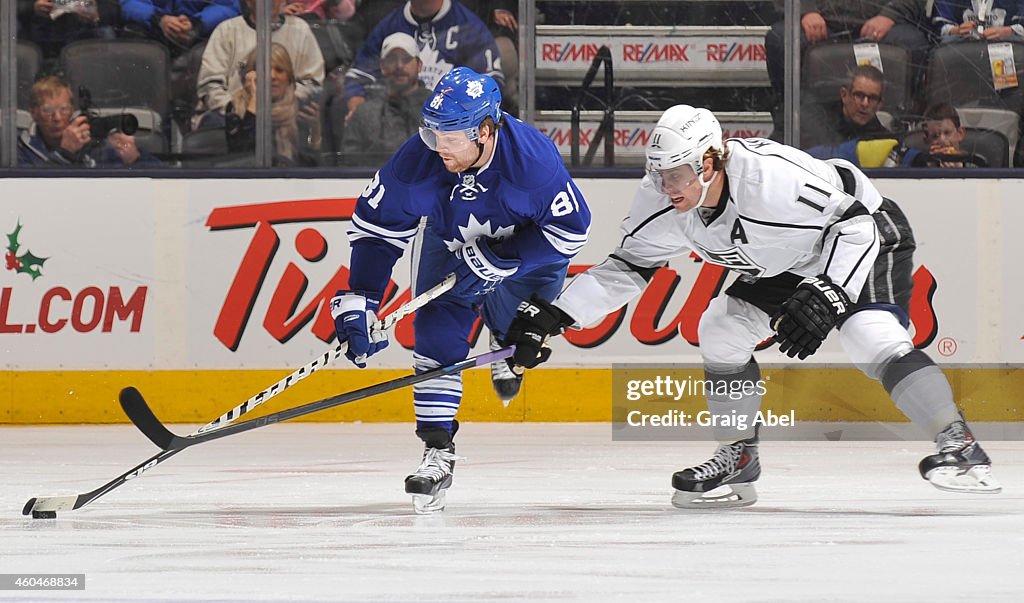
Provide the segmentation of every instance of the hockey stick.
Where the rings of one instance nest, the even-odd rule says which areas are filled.
[[[233,421],[286,390],[294,384],[334,361],[347,351],[347,342],[323,354],[209,423],[199,428],[195,433],[201,433],[217,429]],[[36,498],[30,500],[23,510],[23,514],[45,513],[47,517],[57,511],[78,509],[127,481],[138,477],[145,471],[170,457],[161,452],[111,482],[92,492],[76,495]],[[402,318],[414,312],[451,289],[457,277],[451,273],[439,284],[403,305],[383,319],[378,328],[388,330]],[[157,438],[163,437],[161,431],[149,432],[142,424],[136,423],[142,432],[161,449],[165,448]]]
[[[403,377],[280,411],[258,418],[226,426],[216,430],[184,436],[179,436],[169,431],[155,416],[138,390],[130,387],[121,391],[120,400],[126,414],[134,415],[132,421],[148,422],[147,428],[152,431],[158,431],[163,434],[162,439],[166,444],[165,451],[178,451],[205,442],[303,416],[426,381],[443,376],[458,373],[467,369],[486,365],[511,356],[515,348],[511,346],[428,371]]]
[[[340,357],[347,351],[347,341],[338,345],[269,387],[261,391],[209,423],[199,428],[196,433],[202,433],[220,428],[224,425],[230,423],[259,406]],[[390,330],[398,321],[416,311],[448,291],[454,286],[456,278],[454,273],[448,275],[442,282],[406,303],[382,319],[375,330],[380,331]],[[142,432],[161,449],[165,449],[162,432],[148,432],[144,425],[132,420]]]
[[[141,395],[133,387],[121,391],[121,402],[126,411],[138,414],[141,421],[147,414],[155,424],[147,428],[156,431],[165,430],[171,437],[169,447],[95,490],[77,495],[38,497],[29,499],[23,509],[23,516],[31,513],[34,518],[56,518],[56,512],[79,509],[130,480],[136,478],[184,449],[204,442],[302,416],[362,399],[406,387],[438,377],[458,373],[467,369],[482,366],[512,356],[515,347],[508,347],[418,374],[411,375],[281,411],[263,417],[225,426],[219,429],[182,437],[167,431],[152,414]]]

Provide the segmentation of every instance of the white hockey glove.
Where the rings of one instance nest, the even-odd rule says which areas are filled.
[[[346,357],[360,368],[366,368],[366,358],[387,347],[389,343],[386,332],[378,328],[379,322],[376,315],[380,301],[368,297],[364,291],[339,290],[331,302],[331,312],[334,319],[339,344],[348,342]]]

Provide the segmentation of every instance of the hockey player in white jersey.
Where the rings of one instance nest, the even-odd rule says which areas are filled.
[[[550,354],[543,341],[573,325],[587,327],[640,294],[655,271],[672,258],[694,252],[707,261],[740,273],[733,285],[713,300],[702,316],[698,332],[707,385],[709,411],[714,415],[743,415],[748,426],[763,402],[756,389],[735,386],[760,381],[759,366],[751,354],[759,343],[773,336],[783,353],[803,360],[815,352],[834,327],[838,327],[841,346],[860,370],[882,383],[900,410],[936,440],[937,452],[920,461],[920,475],[939,489],[960,492],[997,493],[1002,489],[990,474],[990,459],[975,440],[956,406],[946,376],[924,352],[915,349],[907,329],[915,244],[911,228],[898,205],[881,195],[862,172],[844,160],[819,161],[791,147],[763,139],[723,139],[720,124],[710,111],[679,104],[663,113],[646,148],[648,165],[628,216],[622,222],[623,241],[605,261],[577,277],[551,304],[538,297],[522,303],[505,340],[518,346],[514,363],[528,369],[546,360]],[[756,502],[754,483],[760,475],[757,430],[717,427],[714,434],[720,443],[710,460],[673,474],[673,505],[685,509],[745,506]],[[751,392],[738,401],[713,392]]]

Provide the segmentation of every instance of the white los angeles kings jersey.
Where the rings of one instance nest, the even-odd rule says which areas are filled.
[[[855,166],[842,160],[820,161],[797,149],[764,139],[730,139],[725,143],[728,153],[724,171],[727,187],[715,209],[679,212],[672,206],[668,196],[655,189],[646,175],[642,180],[629,213],[620,226],[623,237],[618,248],[603,263],[578,276],[554,303],[577,320],[578,326],[588,326],[640,294],[654,271],[672,258],[694,251],[704,260],[728,268],[754,280],[787,272],[803,276],[827,275],[856,300],[877,255],[880,242],[872,215],[883,201],[879,192]]]

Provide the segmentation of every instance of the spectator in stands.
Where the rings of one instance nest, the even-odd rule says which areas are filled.
[[[299,101],[295,93],[296,87],[295,73],[287,50],[281,44],[273,43],[271,50],[271,114],[274,152],[273,157],[275,166],[290,166],[298,164],[315,164],[315,154],[319,151],[320,141],[319,121],[314,121],[313,128],[303,140],[310,143],[308,148],[300,147]],[[226,131],[228,147],[231,152],[252,152],[255,148],[256,112],[256,90],[257,74],[255,70],[256,55],[254,50],[248,57],[243,68],[243,86],[233,96],[227,107]]]
[[[1011,41],[1024,41],[1024,3],[1017,0],[990,0],[981,3],[968,0],[936,0],[933,23],[943,43],[966,40]]]
[[[911,60],[917,73],[922,73],[931,45],[929,37],[930,28],[925,17],[928,0],[806,0],[801,2],[800,47],[802,53],[811,45],[831,39],[879,41],[907,49],[911,54]],[[777,135],[782,131],[781,106],[783,97],[785,57],[784,48],[785,22],[780,20],[773,24],[765,39],[766,61],[773,94],[772,112]]]
[[[372,91],[365,102],[358,107],[345,131],[343,143],[345,165],[380,165],[411,136],[417,134],[424,104],[431,94],[419,79],[422,63],[417,55],[418,48],[415,40],[408,34],[397,32],[388,36],[383,42],[380,69],[386,90]]]
[[[353,61],[349,61],[343,68],[329,72],[325,78],[323,96],[325,146],[336,153],[341,153],[345,124],[345,118],[348,113],[345,94],[346,74]],[[354,16],[346,23],[344,41],[356,51],[361,49],[368,33],[382,21],[388,14],[404,5],[406,0],[357,0]]]
[[[925,142],[928,146],[927,160],[922,164],[934,167],[946,167],[950,168],[979,167],[961,148],[966,133],[956,109],[947,103],[938,103],[927,108],[924,117],[923,133]]]
[[[504,83],[499,51],[493,37],[479,17],[456,0],[409,0],[404,6],[388,14],[371,32],[346,76],[346,123],[350,120],[356,108],[366,100],[366,86],[375,82],[380,75],[379,64],[383,39],[395,32],[407,33],[416,39],[420,49],[419,56],[423,64],[420,77],[426,87],[432,89],[437,80],[455,66],[467,66],[480,73],[492,76],[502,87]]]
[[[827,153],[816,152],[815,147],[830,147],[852,139],[878,138],[894,135],[880,122],[878,114],[882,104],[882,98],[885,87],[881,71],[866,64],[853,70],[849,84],[840,87],[838,100],[826,103],[806,103],[802,108],[800,130],[801,145],[811,156],[828,159]]]
[[[207,39],[218,25],[226,20],[240,15],[239,0],[120,0],[124,20],[127,28],[141,30],[148,36],[166,44],[171,51],[172,56],[176,56],[203,40]]]
[[[30,111],[34,121],[32,128],[21,133],[18,140],[18,165],[65,167],[75,166],[94,167],[118,167],[140,165],[160,165],[158,160],[136,146],[134,137],[120,132],[111,132],[104,138],[97,138],[90,128],[88,117],[84,115],[75,115],[76,108],[73,94],[68,82],[57,76],[47,76],[33,84],[31,92]]]
[[[933,154],[954,154],[960,152],[960,146],[965,135],[965,128],[962,127],[959,115],[955,108],[945,102],[930,106],[925,112],[923,129],[925,141],[929,146],[929,152]]]
[[[223,22],[214,32],[204,51],[198,79],[199,111],[197,127],[223,127],[226,107],[232,96],[242,89],[243,82],[239,67],[243,65],[256,47],[256,36],[254,15],[256,0],[243,0],[243,15]],[[316,40],[307,23],[302,19],[281,13],[285,0],[272,0],[272,41],[284,47],[290,57],[295,79],[295,95],[302,104],[314,98],[321,88],[324,77],[324,61]]]
[[[288,0],[282,12],[287,15],[302,17],[311,15],[321,19],[329,19],[343,21],[348,21],[354,16],[356,9],[356,0]]]
[[[811,151],[815,147],[831,147],[852,139],[876,138],[893,135],[880,121],[878,115],[883,100],[884,84],[882,73],[875,67],[861,64],[852,71],[849,85],[841,85],[837,101],[825,104],[809,103],[803,107],[801,121],[801,147],[814,156],[821,156]]]
[[[42,51],[44,59],[55,60],[65,44],[81,39],[90,38],[111,39],[115,37],[115,27],[119,26],[121,21],[121,10],[118,0],[93,0],[72,5],[59,5],[53,0],[18,0],[17,9],[18,21],[24,36],[38,45]],[[44,71],[53,71],[50,67]]]

